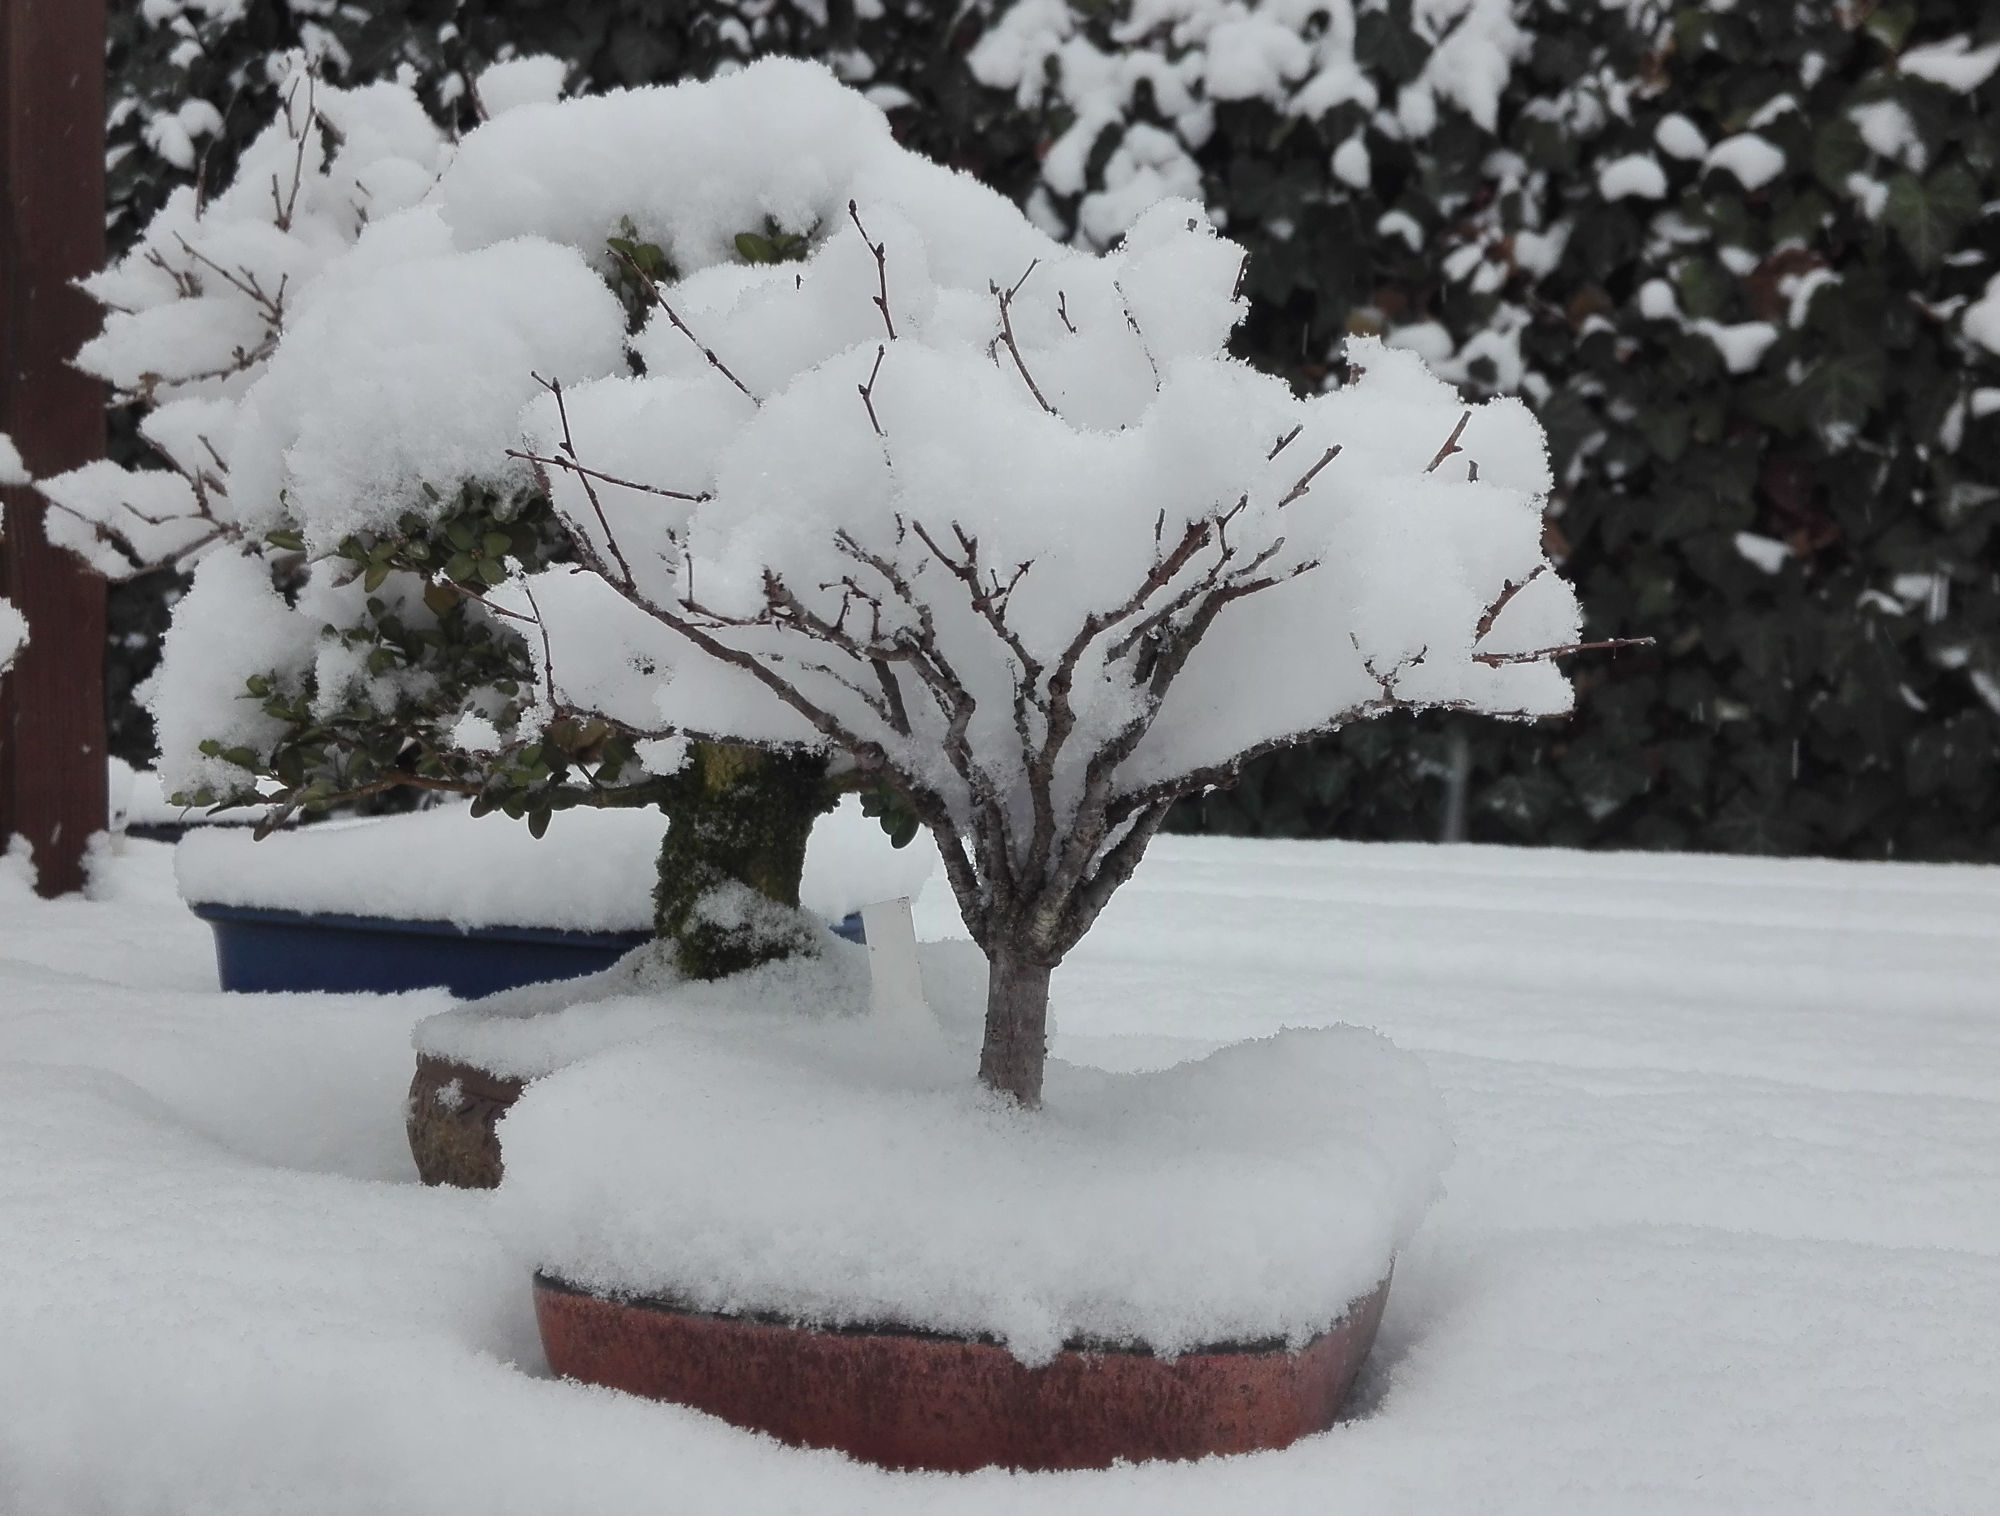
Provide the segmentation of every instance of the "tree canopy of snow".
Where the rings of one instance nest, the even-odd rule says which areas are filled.
[[[217,994],[210,939],[175,895],[169,847],[136,842],[98,862],[90,898],[37,899],[17,854],[0,868],[0,1447],[0,1504],[34,1514],[200,1510],[218,1516],[405,1516],[450,1500],[493,1516],[674,1507],[693,1516],[1143,1516],[1324,1511],[1626,1516],[1714,1509],[1797,1516],[1983,1512],[2000,1480],[2000,1217],[2000,1024],[1991,1012],[2000,882],[1994,871],[1732,858],[1165,838],[1055,981],[1059,1058],[1114,1070],[1159,1067],[1285,1026],[1371,1025],[1423,1059],[1457,1135],[1444,1196],[1399,1258],[1386,1320],[1349,1420],[1282,1453],[1061,1475],[908,1476],[776,1444],[708,1418],[548,1377],[522,1265],[494,1228],[495,1195],[417,1186],[402,1133],[412,1022],[446,1008],[445,995],[277,997]],[[940,892],[920,904],[924,936],[956,918]]]
[[[641,931],[653,927],[652,895],[663,826],[657,810],[567,811],[541,840],[502,817],[473,818],[462,805],[408,815],[321,824],[255,841],[239,829],[191,834],[176,852],[176,871],[181,893],[190,901],[313,912],[451,922],[463,927],[524,926],[586,931]],[[803,907],[835,922],[870,902],[917,894],[937,863],[934,845],[925,837],[899,851],[851,797],[815,824],[800,890]]]
[[[77,366],[146,408],[139,431],[166,468],[134,470],[101,461],[38,482],[50,503],[49,536],[112,578],[195,559],[221,542],[253,545],[284,519],[279,499],[235,484],[230,471],[240,405],[267,365],[288,325],[308,315],[317,280],[373,222],[387,220],[425,196],[450,152],[450,144],[407,89],[384,83],[345,91],[325,84],[300,56],[290,61],[279,114],[243,152],[234,182],[213,197],[189,186],[175,191],[128,254],[82,284],[107,311],[103,330],[77,353]]]
[[[1570,688],[1548,657],[1576,642],[1576,602],[1542,557],[1540,512],[1551,482],[1541,430],[1518,400],[1467,407],[1413,355],[1357,338],[1349,387],[1305,399],[1228,356],[1246,258],[1187,200],[1154,204],[1106,256],[1056,244],[997,194],[898,147],[878,109],[816,66],[770,59],[713,82],[516,106],[465,136],[430,183],[413,101],[387,87],[346,97],[343,153],[399,164],[412,204],[371,218],[309,271],[255,358],[189,383],[226,411],[228,484],[230,520],[216,514],[217,479],[182,476],[206,542],[277,534],[311,561],[289,605],[234,551],[204,560],[169,638],[157,692],[168,785],[189,791],[265,764],[284,727],[265,695],[296,693],[310,669],[316,711],[363,692],[384,703],[413,681],[353,637],[325,637],[389,596],[410,625],[436,614],[420,580],[394,588],[339,556],[344,543],[437,517],[471,480],[500,492],[546,489],[580,559],[491,588],[477,603],[533,628],[544,722],[565,711],[605,718],[633,736],[825,747],[902,792],[931,830],[981,946],[1046,970],[1076,943],[1181,793],[1227,779],[1245,757],[1394,707],[1438,705],[1526,718],[1568,710]],[[131,368],[142,321],[111,319],[86,362]],[[742,263],[744,231],[803,239],[802,264]],[[627,349],[626,312],[605,276],[640,273],[650,315]],[[104,277],[152,281],[158,315],[200,305],[152,265]],[[338,154],[300,200],[355,210]],[[661,249],[662,281],[605,251],[619,233]],[[312,140],[288,115],[266,137],[297,156]],[[283,275],[225,280],[233,305]],[[491,729],[477,705],[451,715],[455,733]],[[243,228],[271,241],[261,205]]]
[[[1207,1344],[1284,1339],[1301,1346],[1377,1285],[1429,1206],[1451,1147],[1421,1063],[1355,1027],[1288,1031],[1161,1071],[1118,1074],[1054,1065],[1039,1116],[1001,1113],[962,1077],[964,1058],[865,1017],[865,974],[844,976],[860,993],[834,994],[841,967],[830,955],[800,966],[826,982],[815,1020],[756,1015],[757,996],[729,1015],[689,1006],[648,1037],[538,1079],[501,1128],[507,1172],[495,1220],[524,1261],[593,1291],[664,1296],[704,1310],[765,1312],[830,1325],[882,1323],[998,1338],[1024,1363],[1042,1363],[1076,1337],[1181,1352]],[[984,996],[970,1003],[966,1041],[975,1040]]]

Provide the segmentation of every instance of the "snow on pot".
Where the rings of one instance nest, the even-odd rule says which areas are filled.
[[[407,1103],[406,1126],[414,1160],[423,1183],[486,1189],[499,1184],[504,1168],[496,1127],[529,1081],[612,1044],[643,1036],[651,1027],[650,999],[662,995],[701,996],[712,981],[691,978],[680,968],[672,941],[636,933],[635,949],[583,981],[530,984],[428,1017],[412,1030],[417,1065]],[[874,900],[917,894],[936,864],[928,840],[897,850],[851,797],[814,826],[799,887],[805,910],[837,924],[830,933],[851,943],[861,940],[861,906]],[[964,972],[965,944],[941,944],[921,949],[927,984],[956,982],[939,977]]]
[[[532,983],[596,974],[653,937],[655,870],[663,826],[656,812],[574,810],[539,840],[501,818],[475,819],[463,805],[406,815],[320,824],[254,841],[246,829],[202,830],[176,848],[176,873],[183,898],[214,927],[222,988],[249,991],[397,991],[439,985],[469,999]],[[814,827],[800,884],[803,907],[849,936],[859,935],[858,907],[867,900],[915,892],[936,863],[933,848],[894,849],[852,799]]]
[[[1550,477],[1541,429],[1515,399],[1468,406],[1413,354],[1354,339],[1342,385],[1307,398],[1229,357],[1246,257],[1185,200],[1154,205],[1107,256],[1054,244],[1002,197],[899,148],[878,111],[816,67],[769,59],[721,80],[509,110],[438,153],[450,161],[319,271],[237,399],[227,409],[228,509],[275,549],[307,555],[303,571],[214,549],[177,610],[160,678],[164,760],[188,791],[310,807],[379,784],[464,790],[544,828],[553,810],[660,794],[685,805],[688,870],[661,883],[660,926],[699,997],[751,989],[784,1007],[735,1019],[685,1015],[684,984],[633,985],[658,1032],[547,1075],[500,1126],[511,1174],[501,1190],[531,1263],[574,1289],[786,1324],[804,1340],[835,1324],[984,1336],[1038,1371],[1075,1344],[1199,1360],[1214,1345],[1279,1342],[1300,1375],[1319,1332],[1361,1319],[1436,1177],[1435,1108],[1409,1064],[1365,1034],[1301,1034],[1124,1083],[1048,1063],[1050,977],[1134,870],[1178,799],[1231,781],[1251,758],[1390,710],[1439,707],[1526,720],[1566,712],[1579,611],[1540,547]],[[975,1042],[871,1034],[872,1018],[838,1015],[842,951],[794,909],[802,827],[838,775],[897,827],[926,829],[987,971]],[[658,1167],[694,1112],[736,1142],[771,1129],[859,1164],[849,1182],[758,1144],[772,1177],[707,1193]],[[822,1253],[826,1192],[855,1208],[856,1227]],[[878,1172],[914,1202],[867,1200]],[[1128,1457],[1160,1446],[1129,1427]],[[1061,1210],[1019,1209],[1044,1188]]]
[[[1418,1061],[1357,1028],[1288,1032],[1157,1073],[1111,1074],[1051,1063],[1041,1109],[1029,1113],[965,1080],[981,1021],[976,983],[940,998],[948,1036],[929,1047],[868,1016],[843,961],[829,957],[776,995],[724,1007],[652,1001],[653,1035],[536,1081],[502,1127],[509,1174],[497,1197],[502,1232],[539,1270],[536,1305],[552,1367],[574,1377],[683,1402],[797,1443],[830,1446],[897,1468],[1073,1467],[1274,1447],[1329,1425],[1373,1338],[1394,1253],[1419,1223],[1449,1152],[1440,1106]],[[593,1015],[638,1015],[614,1000]]]
[[[219,973],[225,991],[394,991],[441,985],[470,998],[538,980],[593,974],[650,938],[652,884],[661,820],[644,812],[577,812],[539,841],[501,819],[474,819],[463,805],[399,816],[317,824],[256,840],[244,829],[205,829],[182,840],[174,856],[181,895],[215,930]]]

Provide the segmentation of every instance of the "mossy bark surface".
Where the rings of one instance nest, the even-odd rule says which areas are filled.
[[[657,934],[674,943],[681,972],[698,979],[716,979],[812,948],[813,938],[797,912],[806,845],[815,819],[836,803],[824,756],[774,753],[723,744],[697,743],[668,810],[670,824],[660,855],[655,921]]]

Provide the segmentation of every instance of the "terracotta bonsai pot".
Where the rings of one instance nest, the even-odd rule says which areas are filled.
[[[435,1056],[419,1054],[407,1104],[406,1125],[411,1151],[421,1179],[427,1185],[449,1185],[466,1188],[494,1188],[501,1182],[502,1160],[495,1124],[521,1094],[526,1081]]]
[[[535,1282],[537,1318],[550,1365],[565,1376],[695,1408],[794,1444],[834,1449],[891,1468],[961,1471],[996,1465],[1028,1470],[1104,1467],[1121,1460],[1180,1459],[1280,1448],[1332,1424],[1375,1338],[1390,1285],[1387,1278],[1327,1330],[1294,1353],[1277,1342],[1203,1348],[1169,1360],[1141,1350],[1076,1345],[1032,1370],[995,1342],[890,1328],[812,1329],[767,1319],[697,1313],[655,1300],[612,1301],[539,1274]]]

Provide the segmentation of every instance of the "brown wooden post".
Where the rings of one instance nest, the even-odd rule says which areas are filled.
[[[67,364],[98,323],[96,309],[70,282],[100,266],[104,258],[105,0],[0,0],[0,171],[5,191],[0,233],[0,430],[12,435],[31,474],[44,477],[103,455],[104,393]],[[0,549],[0,590],[27,618],[31,639],[10,674],[0,679],[0,841],[17,834],[31,843],[40,893],[52,896],[82,887],[86,841],[106,824],[106,732],[103,702],[105,583],[43,537],[41,502],[26,488],[5,491],[5,544]]]

